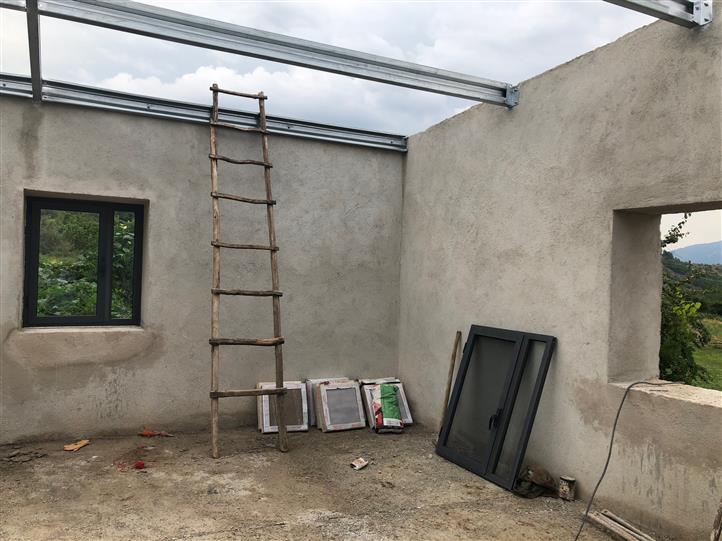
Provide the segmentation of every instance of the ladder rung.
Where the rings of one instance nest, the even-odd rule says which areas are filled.
[[[210,391],[210,398],[236,397],[257,396],[285,394],[287,388],[270,388],[266,389],[237,390],[219,391]]]
[[[212,121],[209,123],[213,126],[225,128],[243,132],[258,133],[265,134],[269,132],[260,128],[254,127],[246,127],[238,126],[233,124],[222,122],[216,122]]]
[[[212,241],[210,245],[222,248],[237,249],[260,250],[277,251],[280,249],[276,246],[259,245],[251,244],[236,244],[217,241]]]
[[[214,154],[209,154],[209,158],[212,159],[219,160],[234,164],[243,165],[256,165],[271,168],[274,166],[269,162],[258,160],[252,160],[248,159],[244,160],[240,160],[227,157],[222,155]]]
[[[217,92],[231,95],[253,99],[268,99],[263,93],[253,94],[249,93],[245,93],[223,89],[216,87],[209,87],[213,92]]]
[[[275,337],[273,338],[252,339],[246,338],[212,338],[208,340],[211,345],[240,345],[263,346],[276,346],[284,343],[284,337]]]
[[[211,192],[211,197],[231,200],[249,203],[254,204],[261,204],[274,205],[276,204],[276,200],[249,198],[224,193],[216,192]]]
[[[254,290],[232,289],[228,289],[212,288],[211,290],[213,294],[228,295],[253,296],[265,297],[266,296],[272,296],[279,297],[283,295],[282,291],[268,290]]]

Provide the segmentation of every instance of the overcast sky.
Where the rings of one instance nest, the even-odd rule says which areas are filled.
[[[248,2],[229,0],[188,1],[149,0],[145,3],[256,28],[511,83],[517,83],[607,43],[649,22],[654,19],[601,1],[555,2],[551,1],[501,2],[342,2]],[[64,80],[126,91],[208,103],[210,82],[251,91],[262,90],[270,96],[269,112],[273,114],[411,135],[473,104],[467,101],[192,47],[42,17],[41,26],[43,77]],[[2,71],[29,73],[24,14],[2,9]]]
[[[343,1],[314,2],[306,1],[256,2],[233,0],[146,0],[146,3],[247,26],[512,83],[519,82],[612,41],[655,19],[600,1],[445,1],[441,2]],[[271,114],[404,134],[415,133],[470,106],[473,102],[181,45],[43,17],[41,23],[43,77],[143,94],[206,103],[210,101],[209,85],[214,82],[226,87],[249,91],[264,90],[270,97],[268,109]],[[29,70],[24,14],[0,9],[0,69],[5,72],[27,74]],[[684,240],[685,245],[722,237],[722,216],[696,220],[705,234],[691,236]]]

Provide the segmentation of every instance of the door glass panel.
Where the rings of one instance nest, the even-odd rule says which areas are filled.
[[[113,233],[111,313],[111,319],[131,319],[133,315],[133,299],[135,232],[135,212],[117,211],[114,214]]]
[[[546,346],[545,342],[530,340],[528,352],[525,362],[516,399],[513,405],[509,423],[500,452],[498,462],[492,471],[499,476],[507,479],[515,475],[515,467],[514,463],[522,438],[524,430],[524,423],[528,414],[533,398],[533,390],[542,365],[542,360]]]
[[[484,461],[489,446],[493,443],[493,429],[489,430],[489,418],[496,413],[505,390],[507,376],[514,364],[515,342],[479,335],[474,341],[467,371],[463,380],[459,398],[446,442],[446,446],[477,461]]]
[[[90,212],[42,209],[40,213],[37,310],[38,317],[61,316],[92,316],[96,314],[98,271],[99,214]]]

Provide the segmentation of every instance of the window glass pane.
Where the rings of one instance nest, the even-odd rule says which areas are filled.
[[[448,436],[446,446],[478,461],[484,460],[488,448],[493,442],[492,431],[489,427],[489,418],[497,412],[502,395],[505,391],[505,384],[508,373],[513,368],[515,360],[515,342],[484,336],[478,336],[474,342],[468,367],[462,385],[461,391]]]
[[[511,477],[515,474],[514,467],[514,460],[521,443],[524,425],[533,397],[533,392],[536,381],[542,366],[543,355],[546,348],[546,343],[534,340],[529,342],[529,348],[518,391],[503,444],[500,452],[499,459],[494,471],[498,475],[505,478]]]
[[[111,319],[131,319],[133,314],[133,281],[135,234],[135,212],[123,211],[115,211],[114,216],[113,239],[112,272]]]
[[[92,315],[96,315],[97,287],[98,277],[97,272],[99,225],[99,217],[97,213],[74,211],[42,209],[40,215],[37,313],[38,317]]]

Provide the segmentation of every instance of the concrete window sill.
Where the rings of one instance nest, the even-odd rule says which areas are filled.
[[[722,391],[708,389],[682,384],[672,384],[663,386],[641,385],[634,387],[630,392],[630,397],[639,392],[638,396],[647,395],[651,398],[658,398],[682,401],[701,406],[709,406],[722,409]],[[633,382],[611,382],[610,384],[623,390]],[[662,382],[663,380],[654,379],[653,382]]]
[[[112,326],[92,327],[75,326],[71,327],[45,327],[16,329],[11,332],[3,345],[3,354],[21,365],[39,369],[44,369],[75,365],[106,363],[126,360],[136,356],[149,348],[154,340],[154,333],[142,327],[134,326]]]

